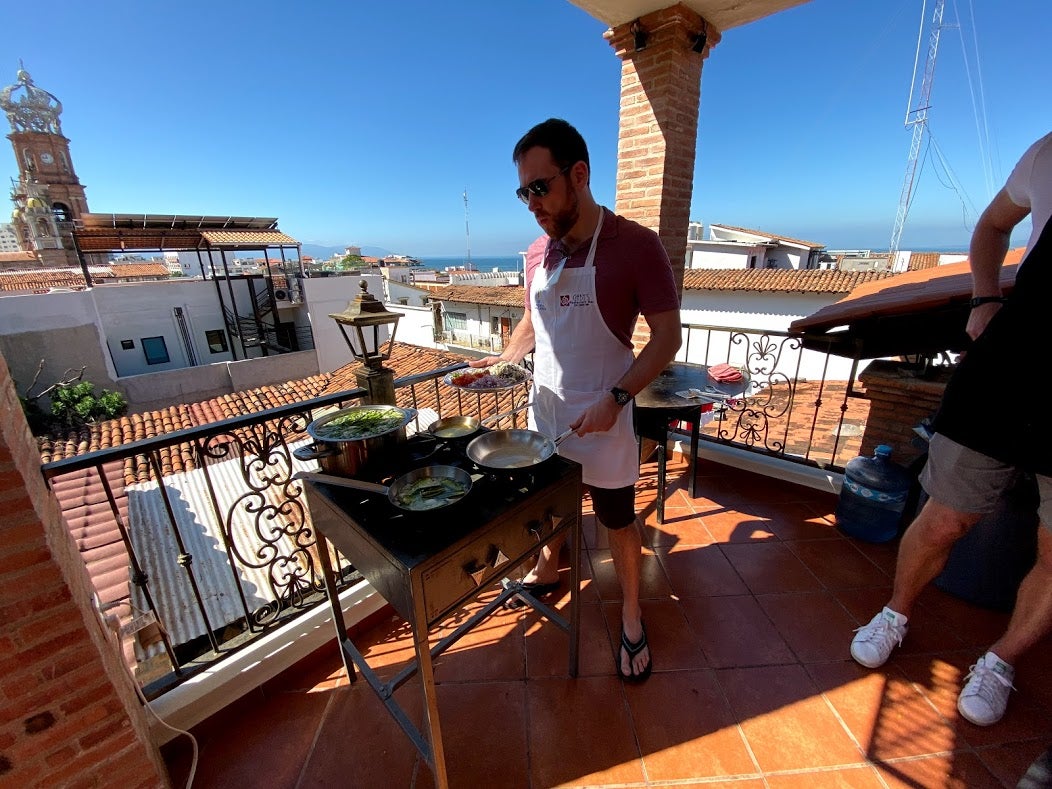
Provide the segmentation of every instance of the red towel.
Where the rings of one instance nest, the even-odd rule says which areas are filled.
[[[708,370],[708,375],[714,380],[718,382],[737,382],[742,380],[743,376],[740,369],[726,364],[719,364],[711,366]]]

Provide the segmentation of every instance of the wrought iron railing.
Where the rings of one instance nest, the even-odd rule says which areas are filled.
[[[682,324],[683,342],[677,359],[707,365],[726,363],[740,367],[750,382],[745,394],[715,407],[713,420],[703,430],[701,438],[786,460],[841,472],[848,461],[857,455],[868,410],[868,401],[861,398],[852,386],[859,369],[856,361],[803,347],[801,336],[782,331],[746,329],[700,324]]]
[[[298,462],[292,453],[309,423],[327,409],[349,405],[366,395],[364,389],[349,390],[46,464],[41,469],[51,484],[72,473],[92,473],[101,481],[114,527],[127,554],[127,594],[105,597],[104,606],[120,616],[127,654],[148,694],[156,695],[318,604],[324,596],[316,541],[301,487],[293,478]],[[759,452],[788,461],[839,469],[857,452],[858,441],[847,436],[850,388],[827,380],[830,356],[802,349],[799,339],[786,333],[686,324],[680,359],[711,364],[719,361],[741,366],[751,378],[746,394],[723,405],[702,434],[706,440]],[[508,410],[514,399],[507,394],[478,394],[449,389],[439,381],[462,364],[396,380],[399,404],[421,410],[414,427],[421,430],[428,418],[462,413],[483,414]],[[344,589],[360,578],[345,560],[332,556]],[[114,493],[113,479],[128,483],[123,496]],[[800,375],[812,369],[820,373],[817,379]]]

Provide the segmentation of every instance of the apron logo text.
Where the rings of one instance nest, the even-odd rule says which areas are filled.
[[[588,306],[592,304],[593,300],[591,294],[587,293],[580,293],[578,294],[564,294],[560,295],[560,306],[565,307],[572,306],[576,307],[581,306]]]

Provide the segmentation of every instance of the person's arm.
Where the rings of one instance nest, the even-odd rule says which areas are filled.
[[[1001,295],[1000,270],[1009,247],[1011,231],[1031,212],[1029,208],[1020,206],[1011,200],[1006,191],[1002,188],[980,217],[972,234],[969,252],[969,262],[973,283],[972,296],[979,297]],[[999,302],[989,302],[972,309],[965,329],[972,339],[977,338],[1000,307]]]
[[[489,367],[500,361],[507,361],[520,364],[527,354],[534,350],[535,336],[532,324],[532,311],[527,307],[523,317],[516,326],[503,351],[499,356],[489,356],[468,362],[469,366],[475,368]]]
[[[632,364],[616,385],[634,396],[651,382],[674,358],[681,344],[681,322],[680,311],[676,309],[644,316],[650,330],[650,339],[636,357]],[[618,406],[613,397],[608,395],[602,398],[569,426],[576,431],[578,435],[609,430],[615,423],[622,409],[630,406]]]

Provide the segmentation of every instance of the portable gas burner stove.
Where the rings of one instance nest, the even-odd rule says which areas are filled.
[[[363,479],[379,482],[425,465],[453,465],[471,472],[474,484],[468,494],[454,505],[417,514],[398,511],[386,497],[313,481],[303,482],[318,540],[319,556],[344,666],[352,682],[359,670],[432,769],[438,787],[448,786],[433,673],[433,659],[516,595],[569,634],[569,675],[577,676],[579,633],[578,595],[581,540],[581,465],[556,455],[524,472],[488,475],[467,459],[463,445],[414,436],[381,469],[363,469]],[[347,636],[327,544],[334,545],[412,628],[416,660],[388,682],[382,683]],[[525,592],[509,575],[532,559],[540,547],[571,536],[569,619]],[[421,677],[428,734],[427,739],[393,699],[394,691],[419,671]],[[500,593],[432,647],[428,632],[484,592],[499,587]]]

